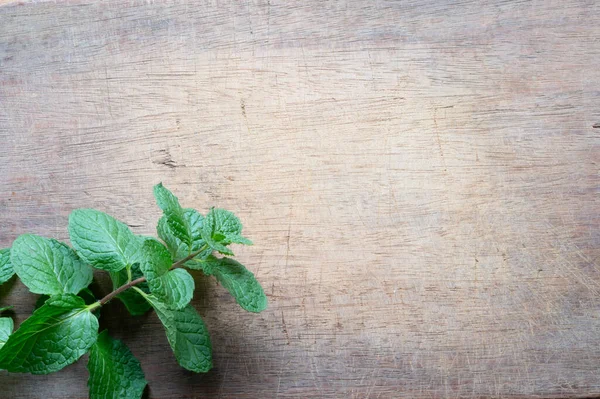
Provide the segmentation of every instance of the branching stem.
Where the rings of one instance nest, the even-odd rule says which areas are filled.
[[[103,306],[115,297],[126,290],[137,285],[146,281],[146,277],[141,277],[131,281],[121,286],[105,296],[98,302],[99,306]],[[172,264],[171,269],[176,268],[181,266],[198,255],[202,252],[206,250],[207,246],[206,244],[200,249],[192,253],[186,257]]]
[[[132,287],[145,281],[146,281],[146,277],[141,277],[139,278],[131,281],[121,286],[107,295],[99,301],[101,307],[107,303],[116,296],[123,292],[124,291]]]

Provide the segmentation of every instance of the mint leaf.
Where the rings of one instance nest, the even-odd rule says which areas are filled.
[[[65,244],[53,239],[49,239],[31,234],[20,235],[14,242],[11,251],[11,260],[14,270],[22,281],[32,293],[54,295],[64,293],[76,294],[91,283],[93,277],[91,268],[80,260],[75,252]]]
[[[206,275],[214,275],[217,279],[230,293],[241,307],[248,311],[257,313],[266,309],[267,305],[267,298],[260,284],[256,279],[253,273],[248,270],[244,265],[230,258],[218,258],[211,256],[204,261],[194,261],[195,269],[201,269]]]
[[[57,307],[69,308],[76,307],[80,306],[80,300],[83,300],[85,305],[89,305],[97,301],[89,289],[85,288],[84,290],[80,291],[79,295],[65,294],[53,295],[55,296],[41,295],[37,300],[35,306],[35,311],[41,307],[45,304]]]
[[[83,299],[71,294],[64,294],[56,297],[52,297],[41,307],[35,311],[31,317],[23,322],[18,330],[11,335],[4,346],[0,350],[0,369],[4,369],[10,372],[28,372],[34,374],[46,374],[57,371],[74,362],[82,356],[95,343],[98,333],[98,320],[85,305]]]
[[[83,260],[97,268],[112,272],[116,272],[136,262],[143,239],[135,236],[127,225],[104,213],[93,209],[77,209],[70,214],[68,228],[71,242]]]
[[[174,260],[182,259],[188,255],[189,246],[181,240],[176,237],[175,236],[168,225],[167,218],[166,216],[162,216],[159,220],[157,224],[157,233],[159,237],[166,245],[171,255]]]
[[[7,307],[1,307],[0,309],[0,313],[1,313],[12,308],[14,306],[9,306]]]
[[[0,284],[2,284],[10,279],[14,275],[14,271],[10,259],[10,249],[8,248],[6,249],[0,249]]]
[[[212,208],[209,212],[204,220],[201,232],[201,236],[210,247],[223,254],[230,255],[234,253],[226,246],[232,243],[237,243],[241,244],[252,245],[251,241],[241,235],[242,225],[238,218],[232,212],[222,209],[216,208]]]
[[[45,303],[46,305],[56,307],[68,309],[82,308],[86,305],[84,299],[76,295],[68,294],[60,294],[58,295],[52,296],[47,299]]]
[[[2,348],[8,339],[12,332],[14,327],[14,324],[12,319],[8,317],[4,317],[0,318],[0,348]]]
[[[190,304],[180,310],[174,310],[168,309],[161,301],[149,294],[146,298],[152,305],[165,328],[168,341],[179,364],[186,369],[192,371],[200,373],[209,371],[212,367],[212,349],[209,334],[203,321],[195,309]]]
[[[186,270],[180,268],[171,271],[160,277],[148,281],[151,292],[171,309],[182,309],[188,304],[189,304],[193,296],[195,285],[193,278]]]
[[[158,236],[164,241],[172,255],[174,262],[186,257],[192,253],[201,249],[206,244],[202,238],[201,233],[202,225],[204,217],[197,211],[190,208],[185,208],[183,216],[190,229],[191,235],[191,245],[186,242],[181,240],[174,235],[167,221],[167,217],[163,216],[159,221],[157,227]],[[205,258],[212,253],[212,249],[206,246],[206,250],[195,257],[201,259]]]
[[[170,308],[175,309],[181,309],[187,305],[191,300],[193,296],[194,286],[194,281],[191,275],[183,269],[178,269],[170,270],[173,262],[170,254],[166,248],[158,242],[153,240],[147,240],[142,247],[142,255],[140,264],[140,268],[147,280],[151,293]]]
[[[145,314],[151,307],[144,297],[136,291],[132,289],[128,289],[121,293],[117,297],[126,307],[130,314],[137,316]],[[123,269],[118,272],[111,272],[110,275],[113,282],[113,289],[116,289],[125,284],[128,283],[128,274],[127,269]],[[143,276],[138,263],[136,263],[131,266],[131,278],[134,280]],[[146,293],[150,293],[147,282],[144,282],[137,285],[137,287]]]
[[[189,225],[184,216],[184,210],[181,206],[176,196],[162,185],[161,182],[154,187],[154,194],[157,204],[164,214],[168,225],[173,233],[173,235],[190,246],[192,242],[192,233]]]
[[[140,399],[147,383],[139,361],[135,358],[125,344],[118,340],[111,338],[106,330],[99,334],[97,342],[92,346],[87,366],[89,373],[88,385],[90,390],[90,399]]]

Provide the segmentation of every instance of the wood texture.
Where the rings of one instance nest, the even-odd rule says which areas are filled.
[[[216,205],[238,212],[255,247],[237,249],[240,260],[253,270],[268,294],[271,306],[259,316],[243,312],[216,282],[197,276],[197,307],[210,327],[216,368],[202,376],[178,368],[155,314],[131,319],[118,303],[102,319],[112,334],[124,340],[143,364],[153,398],[238,398],[579,397],[600,395],[600,274],[599,131],[591,126],[600,122],[600,5],[593,1],[340,1],[157,2],[93,1],[10,3],[0,6],[0,246],[10,246],[13,239],[26,232],[67,239],[67,215],[76,207],[96,207],[128,222],[136,233],[153,234],[159,211],[152,200],[152,184],[162,181],[179,195],[184,205],[204,210]],[[77,398],[87,396],[85,361],[54,375],[33,377],[0,372],[1,396],[15,398]],[[0,305],[14,304],[17,323],[30,314],[35,300],[18,281],[0,287]],[[98,293],[108,290],[107,279],[99,274]]]

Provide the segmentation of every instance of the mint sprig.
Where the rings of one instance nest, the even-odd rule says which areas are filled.
[[[154,308],[165,329],[166,337],[179,364],[186,369],[200,373],[208,372],[212,367],[212,347],[208,331],[201,317],[190,303],[195,289],[194,279],[186,269],[198,270],[209,276],[214,276],[234,297],[241,307],[251,312],[259,312],[267,308],[267,300],[263,290],[253,274],[240,263],[230,258],[218,258],[214,252],[232,256],[231,244],[252,244],[242,233],[242,224],[232,212],[212,207],[206,216],[191,208],[183,208],[175,195],[159,183],[154,189],[155,198],[163,214],[157,225],[157,233],[162,242],[153,238],[135,235],[126,224],[100,211],[92,209],[77,209],[70,214],[68,230],[73,248],[56,240],[31,234],[20,235],[9,249],[0,249],[0,285],[16,274],[32,293],[41,294],[35,312],[14,331],[11,317],[0,317],[0,368],[12,372],[26,372],[34,374],[47,374],[60,370],[89,352],[88,368],[90,376],[88,382],[91,398],[140,398],[147,383],[139,362],[122,342],[111,338],[107,331],[98,334],[100,311],[111,299],[118,298],[133,316],[140,315]],[[93,276],[93,268],[109,272],[114,290],[98,299],[89,289]]]

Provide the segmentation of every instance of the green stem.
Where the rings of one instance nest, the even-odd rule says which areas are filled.
[[[140,277],[140,278],[130,281],[116,289],[108,294],[94,305],[98,304],[94,308],[105,305],[107,303],[115,297],[126,290],[146,281],[146,277]],[[207,246],[206,243],[201,249],[190,254],[184,258],[172,264],[171,269],[179,267],[195,257],[205,250],[206,250]],[[138,290],[142,292],[144,291]]]
[[[141,296],[146,297],[148,296],[148,294],[142,290],[135,286],[132,286],[134,287],[130,287],[134,290],[138,292]]]

